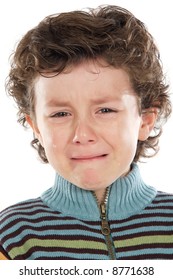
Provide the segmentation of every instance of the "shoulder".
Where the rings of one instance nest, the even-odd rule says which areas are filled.
[[[9,207],[0,212],[0,244],[3,245],[6,240],[15,236],[13,235],[19,236],[24,231],[31,227],[35,227],[39,224],[37,223],[41,223],[47,218],[48,220],[53,211],[48,206],[44,204],[40,197],[35,199],[31,199],[21,202],[20,202]]]
[[[169,193],[161,191],[157,191],[157,193],[154,201],[159,203],[160,202],[166,203],[170,203],[172,202],[173,204],[173,194],[171,193]]]
[[[159,210],[163,210],[170,211],[173,213],[173,194],[160,191],[157,191],[157,193],[154,199],[149,207],[146,208],[151,208],[157,210],[155,209]]]
[[[8,207],[0,212],[0,220],[2,221],[3,218],[8,217],[11,215],[19,214],[24,213],[29,213],[34,210],[41,206],[43,206],[43,203],[41,199],[39,198],[35,198],[37,199],[31,199],[17,203],[13,205]]]
[[[14,226],[18,223],[22,223],[20,222],[25,221],[38,217],[43,216],[43,213],[46,213],[51,211],[43,202],[41,199],[42,198],[34,198],[36,199],[31,199],[24,201],[20,202],[9,207],[0,212],[0,233],[3,228],[8,228],[6,227]]]

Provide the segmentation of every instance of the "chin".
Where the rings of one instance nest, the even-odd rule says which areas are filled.
[[[78,187],[82,189],[93,191],[94,190],[100,188],[101,184],[102,186],[103,184],[104,183],[99,180],[91,180],[91,178],[86,178],[86,180],[78,178],[73,178],[69,179],[69,181]]]
[[[80,188],[86,190],[91,191],[95,191],[99,190],[104,189],[109,186],[112,182],[113,181],[108,182],[107,180],[106,182],[103,180],[80,180],[79,182],[79,180],[72,183],[74,184]]]

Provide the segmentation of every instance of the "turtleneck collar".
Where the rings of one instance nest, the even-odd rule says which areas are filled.
[[[108,216],[108,220],[126,218],[130,216],[138,213],[148,205],[153,200],[156,195],[156,190],[152,187],[145,184],[141,178],[138,166],[134,163],[131,170],[127,176],[118,178],[116,181],[111,184],[110,189],[107,206]],[[56,174],[55,182],[53,187],[44,192],[41,197],[44,203],[48,205],[53,210],[61,212],[65,215],[87,220],[96,220],[100,219],[100,214],[98,205],[92,191],[84,190],[74,185],[66,180],[62,177],[60,175]]]

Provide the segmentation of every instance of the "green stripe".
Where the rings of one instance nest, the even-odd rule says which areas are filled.
[[[128,239],[123,240],[119,241],[115,241],[114,244],[115,248],[134,246],[138,245],[147,244],[167,243],[173,243],[173,235],[155,235],[153,236],[149,236],[139,237]]]
[[[51,240],[53,239],[47,240],[40,240],[36,238],[34,239],[30,239],[25,242],[22,246],[16,247],[10,250],[9,255],[14,258],[18,255],[20,254],[22,255],[24,254],[33,247],[35,246],[46,247],[56,247],[67,248],[84,249],[103,250],[107,250],[107,248],[105,244],[100,242],[95,241],[75,240]]]

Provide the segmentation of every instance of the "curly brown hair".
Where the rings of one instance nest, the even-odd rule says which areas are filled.
[[[51,15],[42,20],[37,26],[26,33],[19,43],[12,57],[11,68],[7,84],[7,91],[14,99],[18,107],[18,121],[24,126],[26,126],[26,115],[34,117],[34,81],[38,75],[49,77],[48,72],[53,73],[56,75],[71,65],[75,65],[85,60],[96,60],[100,58],[105,61],[108,65],[126,70],[130,77],[132,85],[139,99],[140,112],[144,113],[146,109],[155,107],[158,108],[158,114],[154,129],[154,133],[145,141],[138,141],[136,153],[134,161],[138,161],[140,157],[147,157],[152,156],[158,151],[158,139],[161,134],[163,124],[167,119],[171,112],[171,103],[169,98],[168,89],[164,76],[159,52],[153,38],[143,23],[127,10],[117,6],[107,5],[85,11],[74,11]],[[44,149],[35,137],[31,143],[33,147],[37,149],[39,155],[44,162],[48,162]],[[154,150],[152,154],[148,152],[150,149]]]

